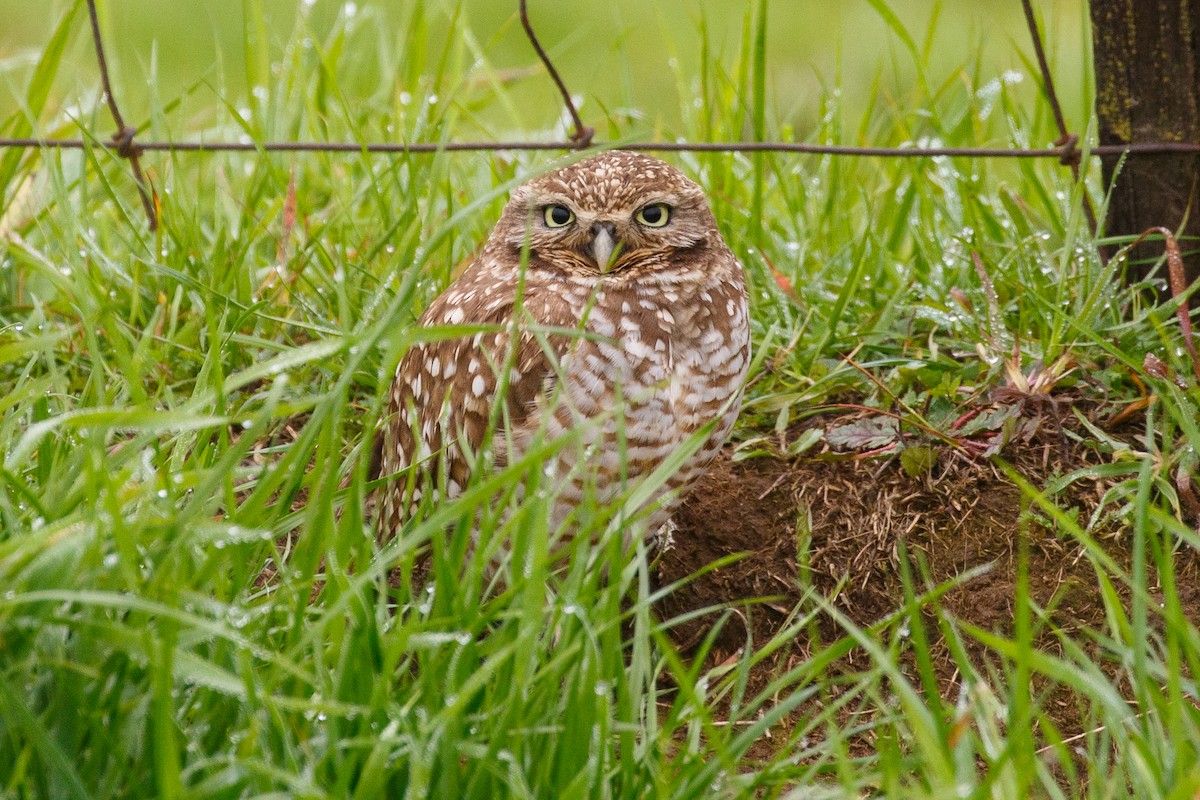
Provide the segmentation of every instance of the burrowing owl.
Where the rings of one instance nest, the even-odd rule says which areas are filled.
[[[428,308],[419,321],[423,326],[474,326],[460,336],[416,344],[399,363],[378,441],[379,475],[392,476],[376,498],[382,537],[395,535],[423,492],[452,497],[463,489],[483,449],[500,465],[524,454],[531,445],[573,435],[576,445],[557,450],[542,466],[554,493],[552,523],[561,526],[587,495],[603,505],[630,482],[651,472],[711,422],[711,431],[666,483],[646,527],[652,531],[666,521],[673,506],[715,456],[732,428],[749,362],[748,308],[743,270],[719,232],[701,188],[665,162],[639,154],[615,151],[593,156],[531,180],[515,190],[477,260]]]

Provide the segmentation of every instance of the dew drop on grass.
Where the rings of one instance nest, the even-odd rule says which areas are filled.
[[[596,682],[594,689],[595,694],[598,696],[607,696],[610,691],[610,684],[606,681],[601,680]]]
[[[412,96],[409,92],[403,91],[399,95],[399,101],[402,106],[406,106],[412,103]]]
[[[562,612],[565,615],[572,616],[577,614],[579,610],[578,607],[573,604],[568,604],[563,607]]]
[[[252,427],[253,423],[251,420],[248,419],[241,422],[241,427],[244,429],[248,429]]]
[[[425,588],[425,598],[417,607],[418,612],[423,615],[427,615],[431,610],[435,595],[435,589],[432,585]]]
[[[161,489],[156,492],[156,496],[161,499],[165,499],[168,497],[168,493],[166,489]]]

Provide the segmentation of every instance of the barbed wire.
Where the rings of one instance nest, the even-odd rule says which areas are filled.
[[[1067,148],[1074,148],[1079,138],[1068,130],[1048,62],[1031,0],[1022,0],[1022,6],[1042,78],[1043,88],[1055,120],[1059,136],[1055,144]],[[1097,219],[1088,193],[1082,192],[1083,209],[1091,232],[1094,236],[1097,229]],[[1062,162],[1070,168],[1075,184],[1081,181],[1080,159],[1076,157],[1070,161],[1064,156]],[[1107,262],[1107,254],[1101,251],[1101,259]]]
[[[528,16],[527,0],[519,0],[519,12],[522,26],[535,52],[546,68],[549,75],[562,96],[564,104],[573,122],[574,128],[570,138],[577,147],[584,148],[589,147],[595,132],[593,128],[584,125],[568,89],[537,37]]]
[[[561,95],[574,129],[567,141],[479,141],[424,143],[281,141],[135,141],[138,130],[124,122],[112,90],[95,0],[87,0],[103,95],[118,129],[109,142],[88,138],[0,137],[0,148],[73,149],[101,147],[128,161],[152,230],[157,227],[157,195],[140,166],[140,156],[145,153],[312,152],[386,154],[409,154],[474,151],[570,151],[617,146],[643,152],[756,152],[892,158],[935,158],[939,157],[1057,159],[1072,170],[1075,181],[1081,180],[1080,164],[1083,158],[1108,155],[1200,153],[1200,142],[1140,142],[1080,147],[1079,138],[1067,130],[1030,0],[1022,0],[1042,77],[1042,84],[1060,136],[1052,147],[1032,148],[927,146],[918,144],[892,147],[863,146],[771,141],[676,142],[593,142],[594,130],[584,125],[567,87],[537,37],[528,15],[527,0],[517,0],[520,19],[528,40]],[[1093,231],[1097,228],[1090,200],[1084,192],[1084,206]]]
[[[149,226],[152,231],[157,229],[158,220],[155,201],[151,197],[151,190],[140,165],[140,146],[133,143],[138,129],[125,123],[112,90],[96,6],[94,0],[88,0],[87,4],[101,81],[103,94],[118,130],[113,134],[112,141],[118,155],[130,161],[131,167],[143,206],[149,221]]]
[[[1082,150],[1075,140],[1063,145],[1041,148],[964,147],[911,145],[891,147],[819,144],[796,142],[748,142],[744,141],[678,142],[594,142],[589,146],[595,149],[610,147],[645,152],[770,152],[846,156],[928,158],[952,157],[1057,159],[1066,165],[1083,157],[1128,154],[1151,155],[1200,153],[1200,143],[1182,142],[1141,142],[1117,145],[1096,145]],[[423,143],[277,141],[258,142],[196,141],[147,141],[137,142],[137,150],[147,152],[183,152],[216,154],[226,152],[321,152],[387,154],[498,151],[568,151],[584,149],[574,141],[482,141]],[[0,147],[60,149],[80,149],[107,145],[99,140],[56,138],[0,138]]]

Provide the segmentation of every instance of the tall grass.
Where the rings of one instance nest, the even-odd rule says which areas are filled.
[[[797,156],[681,155],[677,161],[707,188],[724,231],[752,278],[755,360],[751,397],[737,436],[747,452],[760,434],[784,431],[830,397],[921,399],[927,425],[940,425],[963,387],[981,394],[1004,380],[1006,359],[1023,371],[1069,356],[1123,404],[1149,385],[1157,397],[1137,449],[1096,435],[1116,482],[1096,520],[1077,520],[1056,506],[1053,492],[1084,475],[1066,474],[1052,487],[1025,485],[1031,507],[1061,535],[1084,545],[1109,615],[1103,630],[1056,632],[1057,654],[1033,646],[1050,619],[1020,582],[1011,632],[979,630],[944,613],[937,600],[973,575],[939,586],[910,570],[904,605],[866,629],[812,591],[770,642],[748,640],[741,657],[712,668],[704,658],[734,611],[713,611],[714,631],[690,654],[677,653],[657,606],[644,546],[627,553],[611,526],[574,542],[565,566],[537,509],[491,518],[487,499],[510,492],[530,463],[479,478],[471,490],[383,547],[363,525],[368,440],[397,360],[421,335],[413,319],[485,237],[510,188],[547,164],[540,156],[167,155],[148,159],[162,207],[160,230],[147,232],[127,170],[98,144],[82,153],[5,151],[0,167],[0,693],[0,796],[7,797],[1097,797],[1192,797],[1200,786],[1195,676],[1200,644],[1177,581],[1176,559],[1199,543],[1180,503],[1177,475],[1194,475],[1200,442],[1196,389],[1142,369],[1149,352],[1179,375],[1191,374],[1171,315],[1122,286],[1122,264],[1102,265],[1080,212],[1081,191],[1056,164],[949,159],[882,161]],[[488,65],[486,36],[460,21],[458,37],[430,36],[420,1],[402,31],[381,31],[364,12],[316,29],[302,15],[278,52],[253,1],[245,3],[244,75],[222,74],[217,96],[247,93],[249,105],[196,108],[197,98],[156,98],[146,126],[160,136],[451,141],[486,109],[535,137],[504,73]],[[873,2],[920,79],[900,87],[879,73],[872,113],[848,119],[835,84],[826,93],[812,141],[1023,145],[1054,139],[1044,112],[1012,101],[1013,76],[988,75],[975,63],[935,75],[921,32]],[[742,50],[732,61],[705,50],[700,76],[679,75],[686,138],[767,137],[785,127],[768,104],[770,3],[746,12]],[[76,121],[98,142],[108,126],[98,105],[71,116],[45,104],[79,22],[78,3],[50,40],[7,133],[60,131]],[[750,673],[821,617],[834,618],[844,634],[759,687]],[[1076,737],[1058,730],[1045,706],[1053,686],[1072,688],[1087,730]],[[959,695],[947,697],[930,664],[933,636],[947,642],[961,677]],[[1094,527],[1117,520],[1135,547],[1130,571],[1109,559]],[[485,540],[510,542],[497,581],[490,548],[467,546],[476,515],[485,515]],[[642,139],[657,132],[616,112],[606,121],[616,136]],[[433,548],[432,583],[410,580],[416,551]],[[868,664],[856,673],[829,668],[856,647]],[[843,358],[848,353],[881,381],[873,384]]]

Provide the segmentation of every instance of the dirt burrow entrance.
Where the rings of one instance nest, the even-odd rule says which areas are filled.
[[[934,468],[918,478],[907,474],[897,459],[849,457],[838,454],[791,460],[763,456],[736,464],[724,455],[696,487],[676,517],[675,544],[657,563],[659,585],[682,580],[722,558],[743,554],[738,560],[696,578],[660,601],[659,618],[670,619],[694,610],[761,598],[725,624],[707,661],[720,664],[746,645],[748,632],[759,647],[779,631],[809,585],[859,626],[868,626],[905,605],[900,555],[907,550],[917,593],[981,567],[983,571],[942,597],[937,606],[962,621],[1012,636],[1021,535],[1028,536],[1029,594],[1049,612],[1052,627],[1069,635],[1105,627],[1105,610],[1096,573],[1080,542],[1054,532],[1019,488],[988,460],[970,460],[940,451]],[[1042,486],[1052,477],[1104,460],[1093,449],[1052,439],[1005,448],[1004,458],[1034,486]],[[1111,484],[1097,479],[1080,479],[1059,494],[1055,502],[1085,525]],[[1176,581],[1187,616],[1200,622],[1200,555],[1189,550],[1178,552]],[[934,624],[925,626],[945,698],[958,696],[960,675]],[[1132,540],[1129,529],[1111,520],[1099,525],[1101,546],[1124,570],[1130,568]],[[764,687],[775,672],[807,655],[811,642],[802,635],[758,667],[752,683]],[[672,635],[686,655],[702,640],[718,616],[716,612],[676,626]],[[1067,732],[1080,730],[1079,709],[1065,690],[1055,690],[1051,700],[1058,709],[1046,709]],[[846,634],[826,613],[816,628],[826,644]],[[994,656],[978,645],[969,646],[972,661],[983,673]],[[856,649],[837,668],[855,670],[868,667],[866,654]],[[1057,653],[1057,641],[1044,625],[1036,644]]]

